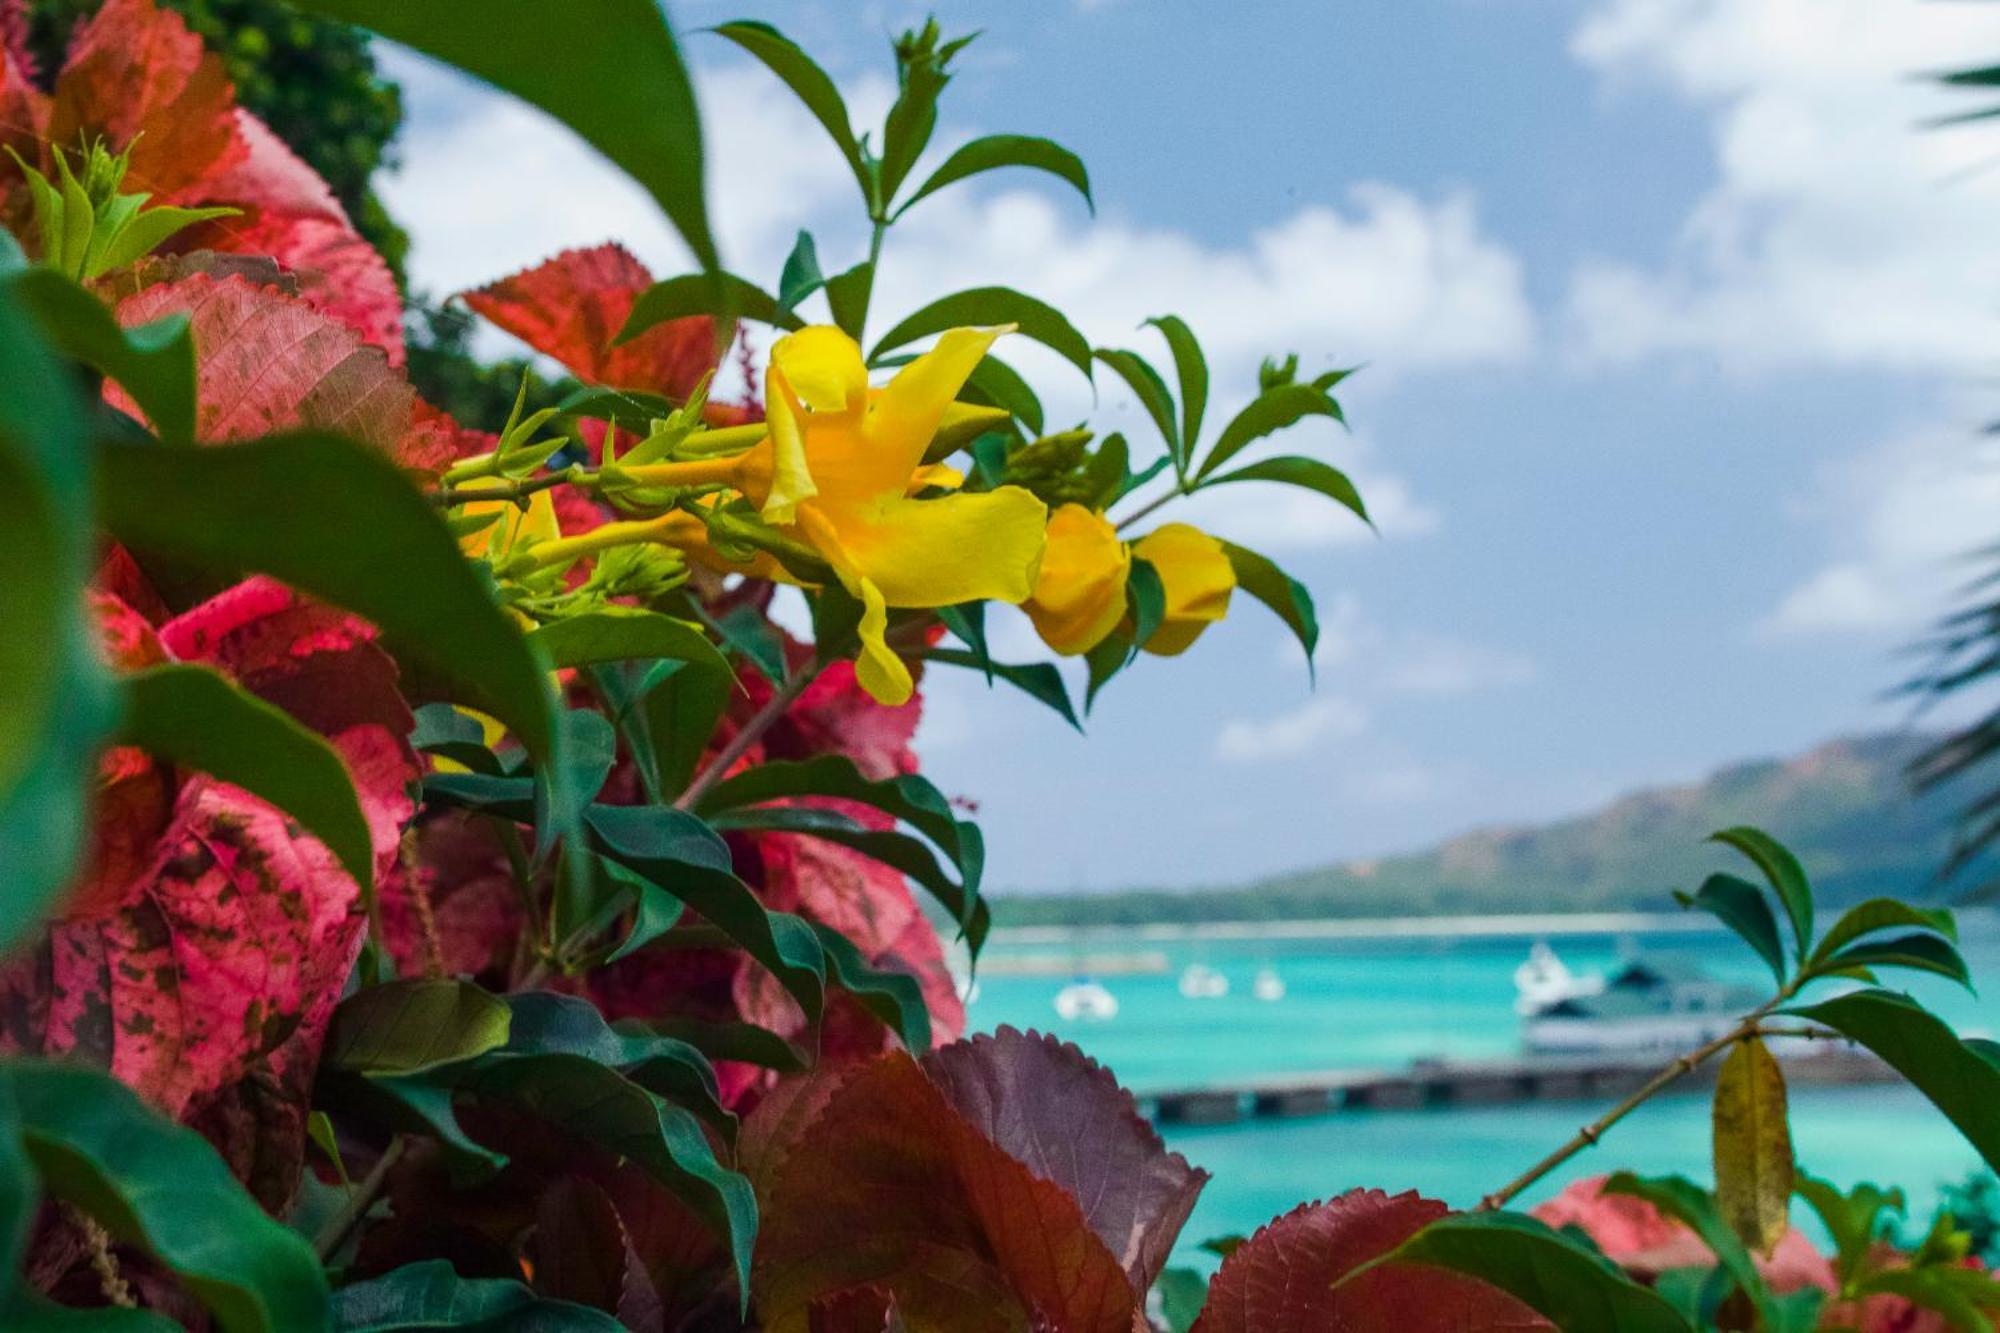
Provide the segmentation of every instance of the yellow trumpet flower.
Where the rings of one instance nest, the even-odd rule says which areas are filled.
[[[1078,504],[1064,504],[1051,515],[1047,527],[1047,544],[1032,598],[1023,606],[1044,642],[1058,653],[1071,656],[1088,652],[1116,628],[1125,614],[1131,552],[1118,537],[1115,528],[1099,513]]]
[[[525,510],[511,500],[502,499],[474,501],[464,504],[461,511],[467,518],[478,518],[497,512],[500,516],[496,521],[461,538],[461,549],[472,558],[506,554],[525,536],[546,542],[561,536],[551,493],[544,489],[530,496]],[[504,478],[486,477],[466,482],[461,489],[471,491],[500,488],[509,484]]]
[[[1022,603],[1032,592],[1045,540],[1046,506],[1021,487],[924,499],[910,499],[910,489],[948,479],[919,469],[965,381],[1003,329],[946,331],[935,348],[902,368],[886,386],[871,387],[859,346],[837,327],[813,325],[782,338],[772,348],[766,386],[767,437],[733,457],[636,466],[632,475],[655,485],[723,483],[747,495],[765,521],[814,548],[863,607],[857,679],[874,698],[891,706],[907,701],[914,686],[906,666],[885,641],[888,608],[937,608],[978,599]]]
[[[1209,625],[1224,618],[1237,580],[1232,566],[1219,541],[1191,525],[1170,522],[1134,543],[1133,554],[1150,562],[1159,574],[1165,591],[1165,614],[1161,624],[1142,646],[1147,652],[1172,657],[1186,651]]]

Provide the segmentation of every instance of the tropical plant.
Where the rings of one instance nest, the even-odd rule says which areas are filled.
[[[1725,832],[1766,883],[1715,875],[1695,893],[1771,966],[1773,997],[1469,1212],[1370,1191],[1304,1207],[1230,1250],[1211,1286],[1167,1262],[1205,1176],[1165,1147],[1112,1076],[1071,1045],[1009,1030],[973,1038],[920,889],[975,963],[988,928],[981,833],[918,769],[909,745],[925,671],[972,669],[1078,718],[1059,667],[991,659],[986,604],[1020,605],[1055,652],[1084,659],[1088,699],[1138,659],[1186,652],[1244,587],[1313,648],[1312,599],[1268,559],[1181,522],[1145,527],[1165,504],[1215,484],[1302,485],[1361,515],[1360,496],[1331,464],[1258,444],[1310,416],[1341,419],[1334,386],[1273,361],[1241,412],[1205,438],[1209,367],[1191,329],[1159,317],[1177,388],[1137,353],[1094,347],[1052,306],[1002,287],[948,294],[867,341],[874,268],[898,217],[936,191],[1002,166],[1042,170],[1090,197],[1082,164],[1052,142],[1017,135],[970,140],[917,179],[959,42],[929,24],[895,42],[899,92],[878,137],[857,135],[835,85],[798,46],[762,24],[721,26],[804,101],[853,171],[870,230],[868,257],[828,278],[804,235],[770,291],[722,268],[703,204],[700,126],[676,39],[651,3],[310,0],[307,12],[362,24],[478,75],[560,117],[654,194],[703,267],[659,281],[615,244],[564,253],[463,297],[577,377],[559,403],[468,425],[419,400],[406,380],[395,284],[322,182],[236,101],[213,53],[153,0],[109,0],[78,32],[48,92],[6,71],[9,243],[0,249],[0,862],[0,1312],[9,1328],[1135,1331],[1153,1316],[1231,1328],[1801,1328],[1877,1301],[1985,1326],[1993,1288],[1948,1224],[1908,1252],[1878,1245],[1887,1198],[1795,1177],[1773,1040],[1845,1039],[1875,1052],[1932,1099],[1990,1161],[2000,1158],[2000,1065],[1906,998],[1876,988],[1805,995],[1911,967],[1966,980],[1949,915],[1875,900],[1816,933],[1812,890],[1788,852],[1752,829]],[[1694,1247],[1663,1272],[1506,1207],[1682,1074],[1726,1052],[1716,1096],[1716,1188],[1616,1177],[1599,1192]],[[1149,464],[1119,435],[1047,430],[1039,396],[991,350],[1018,334],[1130,385],[1163,440]],[[1841,1245],[1813,1292],[1780,1287],[1751,1256],[1778,1253],[1796,1186]],[[778,329],[755,402],[711,403],[707,383],[738,319]],[[793,638],[768,613],[781,585],[805,598],[814,634]],[[823,295],[831,324],[797,313]]]

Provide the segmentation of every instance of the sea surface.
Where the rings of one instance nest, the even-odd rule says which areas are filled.
[[[992,943],[970,1015],[974,1031],[1006,1025],[1059,1033],[1111,1068],[1131,1089],[1166,1089],[1264,1075],[1335,1069],[1400,1067],[1424,1057],[1488,1057],[1515,1053],[1519,1039],[1512,974],[1539,935],[1419,935],[1390,939],[1239,938],[1176,940],[1093,938],[1085,945]],[[1191,1247],[1206,1236],[1242,1234],[1299,1203],[1361,1186],[1411,1189],[1462,1207],[1511,1179],[1607,1107],[1589,1102],[1548,1102],[1478,1108],[1338,1113],[1296,1120],[1254,1119],[1212,1127],[1162,1127],[1169,1145],[1213,1175],[1184,1234],[1179,1259],[1210,1264]],[[1795,1150],[1804,1169],[1844,1185],[1863,1179],[1904,1186],[1914,1225],[1928,1220],[1942,1185],[1959,1182],[1980,1167],[1978,1156],[1955,1129],[1909,1088],[1802,1088],[1791,1097]],[[1708,1102],[1683,1093],[1652,1101],[1521,1200],[1529,1206],[1571,1179],[1619,1167],[1710,1180]],[[1565,963],[1577,972],[1612,969],[1631,950],[1692,959],[1716,977],[1770,985],[1769,972],[1732,935],[1676,929],[1548,937]],[[1962,945],[1975,980],[1986,979],[1986,995],[1974,997],[1942,979],[1897,972],[1884,980],[1921,998],[1968,1036],[2000,1033],[2000,916],[1964,919]],[[1119,1014],[1106,1022],[1064,1022],[1051,1003],[1069,975],[1009,975],[1006,965],[1027,955],[1060,963],[1066,951],[1080,963],[1088,955],[1165,955],[1165,971],[1097,977],[1119,999]],[[1178,974],[1193,962],[1219,970],[1231,983],[1226,997],[1195,1000],[1178,994]],[[1251,981],[1266,966],[1282,977],[1287,994],[1275,1003],[1254,998]]]

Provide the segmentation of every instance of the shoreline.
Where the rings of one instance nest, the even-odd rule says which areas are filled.
[[[1105,924],[1062,926],[994,926],[987,945],[1048,945],[1084,942],[1161,942],[1244,939],[1326,939],[1489,938],[1640,933],[1714,933],[1727,928],[1706,914],[1618,912],[1614,913],[1556,913],[1335,918],[1291,920],[1158,923],[1147,925]]]

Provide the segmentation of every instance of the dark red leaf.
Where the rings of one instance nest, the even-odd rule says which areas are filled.
[[[1471,1279],[1437,1269],[1385,1264],[1340,1281],[1451,1210],[1411,1192],[1390,1196],[1378,1190],[1355,1190],[1327,1202],[1306,1204],[1264,1226],[1225,1260],[1212,1282],[1194,1333],[1430,1333],[1554,1333],[1554,1326],[1512,1297]]]
[[[1131,1333],[1140,1301],[1118,1261],[1089,1227],[1075,1199],[1013,1159],[962,1118],[914,1061],[892,1052],[855,1074],[835,1095],[775,1170],[759,1242],[756,1294],[763,1318],[773,1327],[797,1327],[816,1305],[858,1287],[890,1292],[902,1319],[914,1333],[998,1333],[1040,1326],[1072,1333]]]
[[[1113,1075],[1074,1046],[1051,1036],[1002,1027],[991,1036],[981,1035],[937,1050],[922,1059],[923,1068],[961,1117],[1003,1151],[1078,1200],[1089,1226],[1119,1259],[1137,1291],[1147,1290],[1163,1269],[1172,1245],[1209,1176],[1166,1147]]]
[[[606,1191],[580,1176],[567,1176],[555,1182],[538,1202],[529,1254],[538,1293],[592,1307],[613,1315],[633,1333],[665,1333],[662,1299],[635,1250],[621,1214]]]
[[[620,245],[609,244],[562,252],[541,265],[461,295],[468,305],[493,323],[561,363],[590,383],[660,394],[683,401],[717,363],[712,320],[701,315],[667,322],[614,350],[610,344],[623,325],[638,295],[653,283],[648,269]]]

